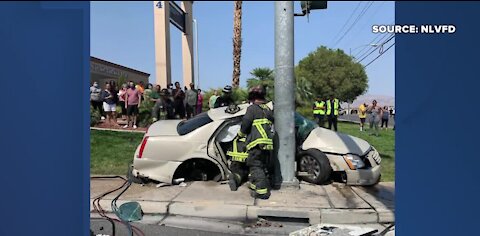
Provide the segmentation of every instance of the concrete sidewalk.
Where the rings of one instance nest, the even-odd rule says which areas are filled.
[[[324,223],[333,224],[355,224],[388,223],[394,222],[394,182],[382,182],[372,187],[352,187],[337,183],[321,186],[302,183],[299,189],[284,189],[273,191],[269,200],[252,199],[249,194],[249,189],[244,185],[235,192],[230,191],[228,185],[216,182],[192,182],[185,186],[166,186],[157,188],[155,184],[142,185],[134,184],[123,194],[117,203],[118,205],[130,201],[138,201],[146,215],[183,216],[208,218],[220,220],[248,222],[255,221],[259,218],[281,219],[314,224]],[[95,197],[122,184],[122,180],[102,179],[92,179],[91,184],[91,211],[93,212],[92,202]],[[110,202],[119,192],[116,192],[105,197],[100,203],[105,210],[111,211]]]

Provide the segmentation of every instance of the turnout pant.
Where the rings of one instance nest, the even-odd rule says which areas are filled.
[[[237,186],[238,187],[240,186],[247,181],[248,172],[248,168],[245,162],[232,161],[231,165],[230,166],[231,174],[232,174],[234,179]]]
[[[328,129],[331,129],[332,128],[332,124],[333,126],[335,131],[337,131],[337,116],[333,116],[329,115],[328,118]]]
[[[248,151],[247,165],[249,168],[249,175],[250,189],[255,192],[253,196],[264,199],[268,199],[270,195],[270,185],[268,177],[266,175],[265,170],[267,166],[267,161],[270,156],[270,151],[261,149],[257,147],[254,147]]]

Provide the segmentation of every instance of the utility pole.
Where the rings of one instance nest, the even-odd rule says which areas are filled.
[[[299,183],[295,176],[296,172],[295,151],[296,153],[294,118],[295,107],[294,90],[295,85],[294,70],[294,1],[276,1],[275,3],[275,79],[274,83],[275,97],[274,107],[275,129],[278,136],[278,142],[276,149],[278,160],[280,164],[280,168],[282,179],[282,186],[291,186],[298,187]]]
[[[199,62],[198,45],[198,25],[196,19],[193,19],[194,24],[195,28],[195,52],[196,66],[196,70],[197,80],[196,87],[197,89],[200,88],[200,84],[199,67]]]

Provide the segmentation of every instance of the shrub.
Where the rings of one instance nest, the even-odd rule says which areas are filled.
[[[152,116],[152,112],[154,105],[154,103],[149,101],[143,101],[139,109],[139,114],[137,118],[137,124],[141,127],[146,127],[153,123]]]
[[[94,109],[93,110],[93,106],[90,106],[90,126],[94,126],[99,123],[101,119],[101,115],[99,111],[100,110]]]

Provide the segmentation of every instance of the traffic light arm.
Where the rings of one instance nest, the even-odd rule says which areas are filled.
[[[324,9],[328,8],[327,7],[327,1],[301,1],[300,4],[301,2],[302,13],[295,13],[294,16],[304,16],[309,14],[311,10]]]

